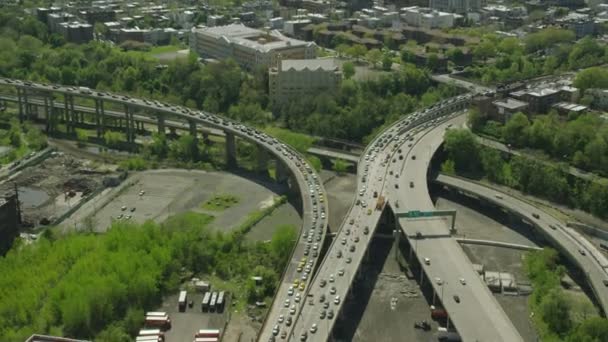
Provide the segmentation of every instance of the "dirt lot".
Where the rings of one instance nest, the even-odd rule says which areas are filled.
[[[12,182],[3,184],[1,188],[13,188],[13,181],[18,187],[25,226],[35,227],[53,220],[61,215],[74,206],[79,204],[81,199],[98,188],[103,187],[102,182],[105,177],[116,177],[115,168],[109,165],[102,164],[79,158],[69,153],[55,152],[38,165],[23,169]]]
[[[340,337],[346,340],[359,341],[422,341],[431,339],[432,331],[437,329],[437,324],[431,320],[429,307],[418,286],[417,282],[405,271],[400,267],[401,257],[397,260],[391,239],[376,239],[371,246],[372,262],[362,271],[365,275],[357,285],[357,289],[353,296],[348,298],[346,310],[347,318],[341,321],[339,329],[341,333]],[[414,328],[414,322],[427,320],[431,325],[432,329],[428,332]]]
[[[143,222],[147,220],[162,222],[169,216],[186,211],[204,212],[216,217],[211,227],[220,230],[228,230],[244,221],[250,212],[267,206],[271,201],[273,197],[281,194],[283,189],[271,183],[263,185],[233,174],[220,172],[193,171],[173,169],[167,170],[151,170],[133,174],[125,181],[125,185],[116,193],[108,193],[94,200],[99,206],[92,205],[88,208],[88,212],[76,212],[70,220],[79,222],[75,226],[81,226],[90,212],[97,212],[92,217],[97,231],[104,231],[110,226],[111,222],[122,214],[124,220],[126,215],[131,215],[130,221]],[[201,205],[217,194],[227,194],[234,195],[239,199],[238,203],[222,211],[204,210]],[[146,192],[142,196],[138,195],[142,190]],[[74,224],[66,224],[68,228]],[[123,212],[122,207],[127,207]]]

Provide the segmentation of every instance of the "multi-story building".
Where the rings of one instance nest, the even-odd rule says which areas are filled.
[[[339,67],[335,64],[333,60],[323,59],[306,59],[302,60],[281,60],[278,66],[269,69],[269,93],[271,102],[278,104],[284,103],[292,99],[304,96],[312,96],[324,92],[335,92],[339,87],[342,80],[342,73]]]
[[[402,13],[401,16],[408,25],[425,28],[425,29],[442,28],[449,28],[454,26],[454,14],[445,12],[442,12],[428,8],[423,8],[416,6],[401,8]]]
[[[526,112],[529,105],[525,102],[521,101],[511,98],[507,98],[494,101],[493,104],[495,108],[490,113],[494,118],[501,122],[505,123],[510,120],[513,115],[518,112]]]
[[[60,23],[58,27],[58,33],[62,35],[66,41],[72,43],[81,44],[86,43],[93,40],[93,26],[87,23],[75,22],[66,22],[64,23]]]
[[[542,88],[540,89],[526,90],[522,90],[511,93],[511,96],[516,99],[526,102],[528,105],[528,109],[531,114],[544,114],[548,112],[553,104],[561,101],[561,94],[560,90],[552,88]]]
[[[47,24],[51,33],[59,33],[60,29],[60,24],[68,22],[72,22],[76,20],[75,16],[71,14],[63,12],[57,12],[53,13],[49,13],[47,16]]]
[[[576,38],[579,39],[586,36],[595,34],[595,23],[593,19],[587,14],[582,14],[574,12],[556,20],[558,24],[573,31],[574,31]]]
[[[15,191],[11,191],[4,193],[0,193],[0,256],[5,254],[11,247],[15,238],[18,236],[19,231],[20,215],[19,210],[18,199]]]
[[[286,37],[277,31],[266,31],[250,28],[240,24],[231,24],[233,25],[202,28],[193,28],[191,32],[190,43],[192,50],[198,53],[201,57],[219,59],[233,58],[238,64],[248,69],[252,69],[257,66],[262,66],[266,67],[275,66],[280,59],[312,59],[316,57],[316,44]]]
[[[481,0],[429,0],[429,7],[436,10],[445,12],[449,12],[461,14],[465,14],[469,12],[478,12],[481,7]]]

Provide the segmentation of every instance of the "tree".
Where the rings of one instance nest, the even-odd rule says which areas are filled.
[[[504,138],[507,142],[516,146],[523,146],[526,144],[527,140],[528,129],[530,125],[530,123],[526,115],[520,112],[513,115],[507,122],[504,127]]]
[[[474,57],[481,60],[485,60],[496,55],[496,51],[495,46],[493,43],[488,40],[485,40],[480,43],[474,48],[473,53]]]
[[[372,49],[367,52],[366,57],[374,69],[377,68],[378,64],[380,61],[382,57],[382,53],[380,50],[376,49]]]
[[[21,132],[21,128],[19,122],[15,120],[11,120],[11,127],[9,133],[9,139],[10,145],[16,148],[20,148],[22,141]]]
[[[349,48],[350,47],[346,44],[339,44],[335,49],[338,55],[338,57],[341,57],[347,54],[348,54]]]
[[[560,294],[559,290],[555,289],[545,296],[541,302],[539,307],[541,316],[547,324],[550,331],[562,336],[566,334],[571,329],[572,323],[569,312],[570,310],[569,304],[564,296]]]
[[[307,159],[309,163],[312,167],[314,169],[318,172],[319,171],[322,169],[322,164],[321,160],[318,157],[310,155],[307,158]]]
[[[385,71],[390,71],[392,67],[393,61],[391,55],[387,53],[385,53],[382,58],[382,69]]]
[[[593,342],[608,341],[608,320],[604,318],[598,317],[592,317],[585,320],[579,325],[578,325],[565,341],[569,342]]]
[[[123,136],[120,132],[106,131],[104,134],[104,141],[106,145],[112,148],[116,148],[119,147],[120,143],[122,142]]]
[[[413,52],[412,52],[407,48],[403,48],[401,51],[401,60],[405,63],[415,63],[415,56]]]
[[[348,168],[348,164],[343,160],[339,159],[336,159],[333,163],[333,169],[336,173],[340,175],[346,172]]]
[[[444,147],[450,158],[454,163],[456,171],[472,172],[475,173],[479,171],[479,148],[472,133],[468,130],[464,129],[449,129],[445,135],[445,143]]]
[[[524,40],[525,48],[528,53],[532,53],[561,43],[573,42],[575,40],[575,36],[574,32],[570,30],[550,27],[537,32],[533,33],[527,35]]]
[[[170,152],[172,157],[178,160],[186,162],[191,161],[196,161],[198,158],[198,147],[196,142],[196,138],[189,134],[183,134],[177,141],[173,141],[170,146]]]
[[[580,89],[581,93],[584,93],[586,89],[595,88],[599,88],[604,89],[608,88],[608,69],[601,67],[593,67],[580,71],[576,76],[574,82],[574,86]]]
[[[270,249],[274,259],[275,259],[279,268],[282,269],[284,261],[289,257],[295,241],[297,237],[295,229],[292,225],[281,225],[275,231],[270,242]]]
[[[469,126],[473,132],[477,132],[481,130],[485,121],[485,117],[482,116],[478,108],[473,108],[469,110],[468,116],[467,118]]]
[[[356,44],[352,46],[347,50],[347,54],[348,54],[357,60],[357,61],[367,53],[367,49],[364,45]]]
[[[76,129],[76,135],[77,143],[79,147],[84,147],[88,139],[88,134],[86,130],[82,129]]]
[[[342,69],[344,77],[344,78],[348,80],[349,79],[353,76],[355,75],[355,67],[353,63],[351,62],[346,62],[342,65]]]

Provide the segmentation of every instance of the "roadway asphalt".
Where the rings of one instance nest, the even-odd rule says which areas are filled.
[[[526,220],[542,231],[549,239],[556,246],[572,261],[582,269],[587,277],[603,311],[607,313],[608,305],[608,287],[603,283],[608,280],[608,262],[601,252],[593,245],[572,229],[567,227],[557,219],[549,214],[540,210],[528,202],[468,180],[444,175],[439,175],[436,182],[474,195],[487,201],[504,208]],[[538,215],[537,219],[534,215]]]
[[[522,341],[522,338],[500,305],[474,270],[470,261],[449,231],[449,222],[439,218],[430,218],[418,219],[400,218],[399,224],[404,234],[410,239],[410,243],[415,247],[415,254],[423,268],[435,291],[461,336],[466,341]],[[421,138],[411,149],[410,155],[402,166],[402,170],[408,170],[408,175],[400,180],[403,190],[395,191],[394,196],[399,199],[400,207],[396,212],[421,211],[434,211],[435,207],[428,193],[427,180],[427,170],[431,159],[436,149],[442,144],[444,132],[449,125],[461,125],[465,119],[465,115],[460,115],[435,127]],[[422,238],[415,238],[418,232],[422,233]],[[455,301],[454,296],[459,296],[459,302]],[[414,186],[408,186],[408,182],[413,182]],[[430,259],[428,263],[424,263],[426,258]]]
[[[442,140],[446,124],[437,129],[425,130],[439,121],[427,122],[432,119],[462,107],[460,103],[448,101],[421,113],[413,114],[408,120],[404,120],[383,132],[366,150],[365,156],[358,165],[358,173],[360,189],[355,200],[367,201],[366,206],[355,203],[349,213],[311,285],[308,295],[309,301],[302,310],[290,335],[291,339],[311,341],[326,341],[334,328],[335,318],[339,313],[362,260],[366,257],[368,243],[381,215],[381,211],[374,210],[377,198],[384,195],[388,200],[403,202],[407,207],[411,193],[396,189],[396,183],[402,189],[409,186],[410,179],[424,185],[422,195],[414,186],[416,210],[434,210],[433,205],[426,191],[426,172],[430,159]],[[455,315],[453,319],[465,340],[473,339],[515,341],[522,340],[502,309],[476,274],[457,242],[451,238],[445,222],[440,220],[423,221],[424,232],[435,231],[436,235],[449,237],[444,239],[426,241],[429,250],[437,250],[430,253],[448,253],[452,259],[437,257],[435,263],[446,263],[430,270],[430,279],[434,279],[435,275],[444,276],[446,280],[455,279],[452,284],[443,286],[443,293],[452,293],[452,287],[463,286],[458,279],[462,277],[471,278],[471,286],[464,289],[462,299],[467,304],[457,305],[448,305]],[[413,165],[418,168],[411,171],[410,152],[424,157],[416,159],[425,165]],[[326,318],[330,310],[334,314],[332,319]],[[481,318],[476,321],[469,320],[471,316]],[[397,210],[401,210],[398,205],[390,204]],[[404,173],[406,162],[409,169]],[[437,290],[440,285],[433,283]],[[398,167],[393,169],[390,164]],[[398,180],[396,174],[401,175]]]

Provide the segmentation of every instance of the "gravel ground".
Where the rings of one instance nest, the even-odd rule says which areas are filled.
[[[250,212],[266,206],[273,197],[281,194],[282,188],[270,183],[259,183],[233,174],[220,172],[192,171],[168,169],[170,170],[152,170],[134,174],[125,181],[128,185],[116,195],[107,193],[102,196],[115,196],[104,206],[104,199],[100,198],[93,199],[94,203],[100,203],[101,208],[92,208],[96,213],[91,220],[95,226],[97,231],[104,231],[110,226],[112,219],[116,219],[120,214],[132,216],[131,220],[138,222],[153,220],[157,222],[162,222],[169,216],[190,210],[207,213],[216,217],[211,226],[213,228],[226,231],[242,223]],[[239,198],[239,203],[223,211],[207,211],[202,209],[202,204],[217,194],[230,194]],[[85,216],[77,212],[72,216],[81,218],[76,226],[83,224]],[[144,196],[139,196],[140,189],[145,191]],[[124,206],[128,208],[124,211],[120,210]],[[73,219],[69,227],[74,226]],[[131,212],[134,207],[135,211]]]

